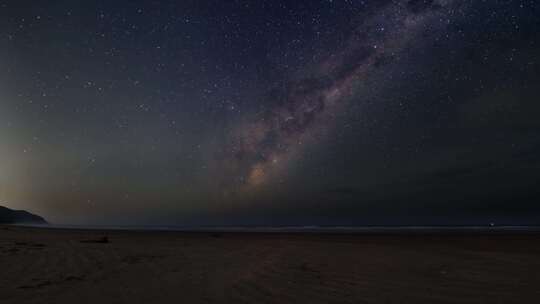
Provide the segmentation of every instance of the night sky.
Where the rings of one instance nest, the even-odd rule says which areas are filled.
[[[540,4],[533,0],[448,0],[202,1],[48,1],[0,0],[0,205],[30,210],[58,224],[207,225],[352,225],[523,224],[540,224]]]

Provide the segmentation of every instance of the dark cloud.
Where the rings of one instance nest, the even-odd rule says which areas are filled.
[[[407,8],[412,12],[416,14],[421,13],[427,10],[434,9],[438,9],[442,7],[441,5],[436,2],[438,1],[432,0],[411,0],[407,1]]]

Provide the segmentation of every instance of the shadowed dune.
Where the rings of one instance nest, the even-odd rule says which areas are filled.
[[[211,233],[112,231],[103,232],[93,231],[16,228],[11,227],[0,230],[0,303],[294,303],[534,303],[540,296],[540,236],[535,234],[525,235],[491,235],[451,236],[421,235],[405,236],[377,235],[222,233],[219,238]],[[86,240],[101,240],[106,233],[108,242],[80,242]]]

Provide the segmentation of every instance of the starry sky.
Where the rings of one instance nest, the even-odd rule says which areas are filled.
[[[215,0],[155,1],[0,0],[0,204],[13,208],[31,210],[58,224],[192,225],[364,225],[533,224],[540,223],[540,61],[540,5],[533,0],[405,0],[219,1]]]

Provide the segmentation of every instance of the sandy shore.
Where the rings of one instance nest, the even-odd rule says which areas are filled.
[[[297,234],[146,232],[126,231],[86,231],[24,228],[0,226],[0,303],[538,303],[540,299],[540,235],[458,236],[414,235],[410,236]]]

